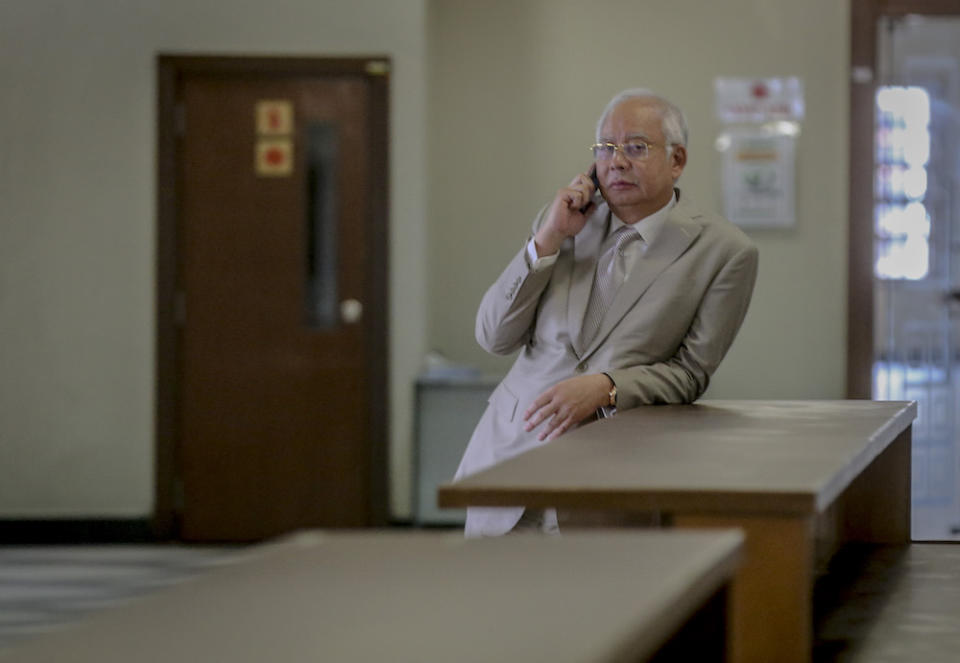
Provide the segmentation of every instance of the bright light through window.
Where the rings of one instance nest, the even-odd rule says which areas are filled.
[[[905,125],[912,128],[925,127],[929,124],[930,114],[930,101],[929,96],[925,89],[918,87],[883,86],[879,88],[876,97],[878,110],[882,113],[888,113],[896,117],[901,118]]]
[[[925,278],[929,272],[929,253],[930,219],[923,202],[927,191],[927,166],[930,156],[930,97],[922,87],[880,87],[876,97],[877,124],[876,130],[875,225],[876,250],[875,271],[878,278],[916,280]]]
[[[929,236],[929,218],[923,204],[918,202],[912,202],[904,206],[877,206],[877,225],[880,232],[884,237],[906,236],[918,228],[923,236]]]

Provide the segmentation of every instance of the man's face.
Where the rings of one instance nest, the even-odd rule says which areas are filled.
[[[654,102],[644,99],[628,99],[615,107],[604,122],[598,141],[617,144],[640,141],[648,143],[650,147],[648,155],[642,160],[629,159],[618,149],[610,159],[597,161],[597,173],[604,197],[619,217],[626,221],[631,222],[649,214],[666,205],[672,195],[674,182],[681,175],[686,159],[685,147],[674,146],[673,153],[668,158],[662,127],[662,118],[658,107]]]

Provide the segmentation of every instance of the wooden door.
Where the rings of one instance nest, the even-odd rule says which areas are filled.
[[[173,462],[173,505],[180,538],[193,541],[256,540],[305,527],[354,527],[379,523],[384,512],[386,403],[385,374],[385,220],[377,206],[385,200],[385,141],[376,133],[386,118],[376,118],[369,75],[264,70],[180,72],[176,84],[177,260],[173,310],[177,332],[176,444]]]

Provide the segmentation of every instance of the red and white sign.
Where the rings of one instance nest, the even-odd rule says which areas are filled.
[[[292,175],[293,169],[293,151],[291,139],[286,138],[258,140],[256,145],[255,170],[257,175],[263,177],[280,177]]]
[[[293,129],[293,110],[291,101],[281,100],[263,100],[257,102],[255,111],[257,134],[263,136],[279,136],[291,134]]]
[[[714,80],[717,117],[724,124],[743,124],[782,121],[798,122],[803,119],[804,111],[803,83],[798,77],[756,79],[750,78],[727,78],[719,77]]]

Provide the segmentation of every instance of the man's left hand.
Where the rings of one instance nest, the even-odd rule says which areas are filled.
[[[544,427],[537,439],[550,441],[558,437],[595,413],[597,409],[608,404],[608,396],[611,385],[610,379],[601,373],[592,375],[579,376],[562,381],[558,383],[538,396],[524,414],[526,425],[525,430],[530,431],[545,421]]]

